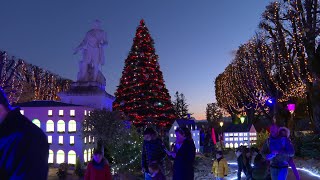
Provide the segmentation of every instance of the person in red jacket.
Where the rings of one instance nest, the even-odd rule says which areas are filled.
[[[107,160],[104,159],[101,150],[96,149],[94,152],[92,161],[87,165],[87,169],[85,175],[85,180],[112,180],[112,176],[110,170]]]

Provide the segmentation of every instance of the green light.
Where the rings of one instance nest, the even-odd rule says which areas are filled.
[[[243,124],[245,120],[245,118],[246,117],[242,116],[240,118],[241,123]]]

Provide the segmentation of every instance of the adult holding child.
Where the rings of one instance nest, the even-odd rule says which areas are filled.
[[[266,159],[270,161],[270,169],[271,179],[274,180],[283,180],[287,179],[288,170],[289,162],[288,164],[289,159],[293,157],[294,155],[294,150],[293,146],[288,138],[282,138],[279,134],[279,129],[277,125],[273,124],[270,129],[270,136],[265,142],[262,148],[261,152],[266,158]]]

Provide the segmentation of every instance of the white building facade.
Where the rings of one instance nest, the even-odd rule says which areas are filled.
[[[89,115],[92,108],[84,106],[64,103],[55,101],[33,101],[29,102],[17,104],[21,109],[20,112],[33,122],[35,124],[42,129],[48,138],[48,142],[50,146],[49,154],[48,163],[55,164],[65,163],[70,164],[75,164],[76,160],[78,156],[81,162],[86,162],[90,160],[96,143],[94,137],[83,137],[81,132],[82,128],[82,123],[84,120],[86,115]]]
[[[240,146],[245,146],[249,147],[252,145],[256,144],[257,138],[257,133],[255,128],[254,125],[240,124],[232,124],[224,131],[223,136],[223,143],[225,148],[237,148]]]

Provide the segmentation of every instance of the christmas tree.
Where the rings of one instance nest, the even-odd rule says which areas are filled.
[[[145,24],[144,20],[141,20],[139,25],[136,31],[136,35],[133,41],[133,45],[125,62],[125,66],[120,80],[120,84],[115,94],[116,98],[113,105],[113,108],[122,112],[137,126],[142,126],[152,124],[158,127],[162,127],[170,125],[175,116],[170,96],[164,82],[163,77],[158,61],[158,57],[155,52],[154,43]]]

